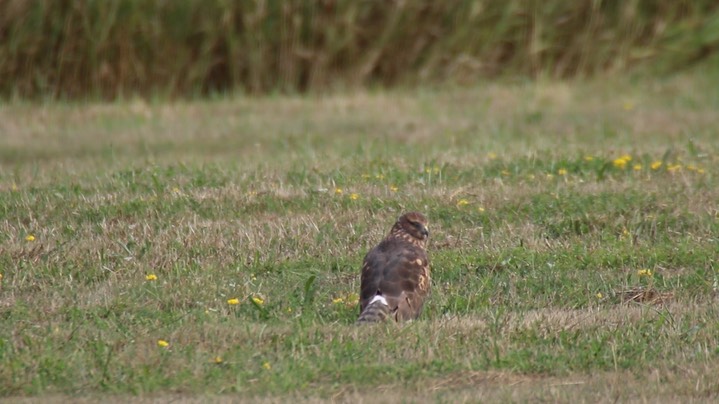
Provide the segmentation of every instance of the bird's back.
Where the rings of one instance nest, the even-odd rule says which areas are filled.
[[[398,320],[414,319],[420,315],[425,298],[429,292],[429,265],[426,253],[423,248],[399,238],[389,238],[384,240],[370,251],[364,259],[361,277],[360,314],[364,311],[369,304],[377,295],[381,295],[386,301],[391,314]]]

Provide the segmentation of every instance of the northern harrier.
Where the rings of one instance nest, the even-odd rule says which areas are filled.
[[[429,234],[427,227],[427,220],[421,213],[410,212],[401,216],[393,226],[387,237],[366,254],[364,259],[361,276],[360,305],[360,315],[357,321],[359,323],[384,321],[388,316],[399,322],[417,318],[420,314],[425,300],[430,291],[430,267],[425,248]]]

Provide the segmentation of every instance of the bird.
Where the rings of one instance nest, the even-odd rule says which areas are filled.
[[[383,322],[389,318],[397,322],[402,322],[418,318],[422,311],[424,303],[430,292],[430,263],[425,249],[429,237],[428,222],[425,216],[418,212],[408,212],[399,217],[386,237],[366,254],[364,258],[361,273],[360,298],[360,313],[356,324]]]

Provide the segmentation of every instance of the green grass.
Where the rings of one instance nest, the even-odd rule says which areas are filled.
[[[370,93],[312,98],[237,98],[193,103],[7,104],[0,106],[0,304],[0,397],[9,398],[118,397],[187,398],[238,394],[251,400],[386,400],[485,401],[712,400],[719,396],[719,330],[717,248],[719,205],[717,118],[716,76],[701,71],[661,80],[490,85],[479,88]],[[430,219],[433,293],[419,322],[356,328],[360,260],[404,210],[422,210]],[[662,299],[627,302],[629,290],[655,294]]]

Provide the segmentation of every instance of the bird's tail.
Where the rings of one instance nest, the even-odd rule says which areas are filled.
[[[391,311],[387,301],[383,296],[377,295],[369,303],[362,312],[357,320],[357,324],[381,322],[385,320],[391,313]]]

